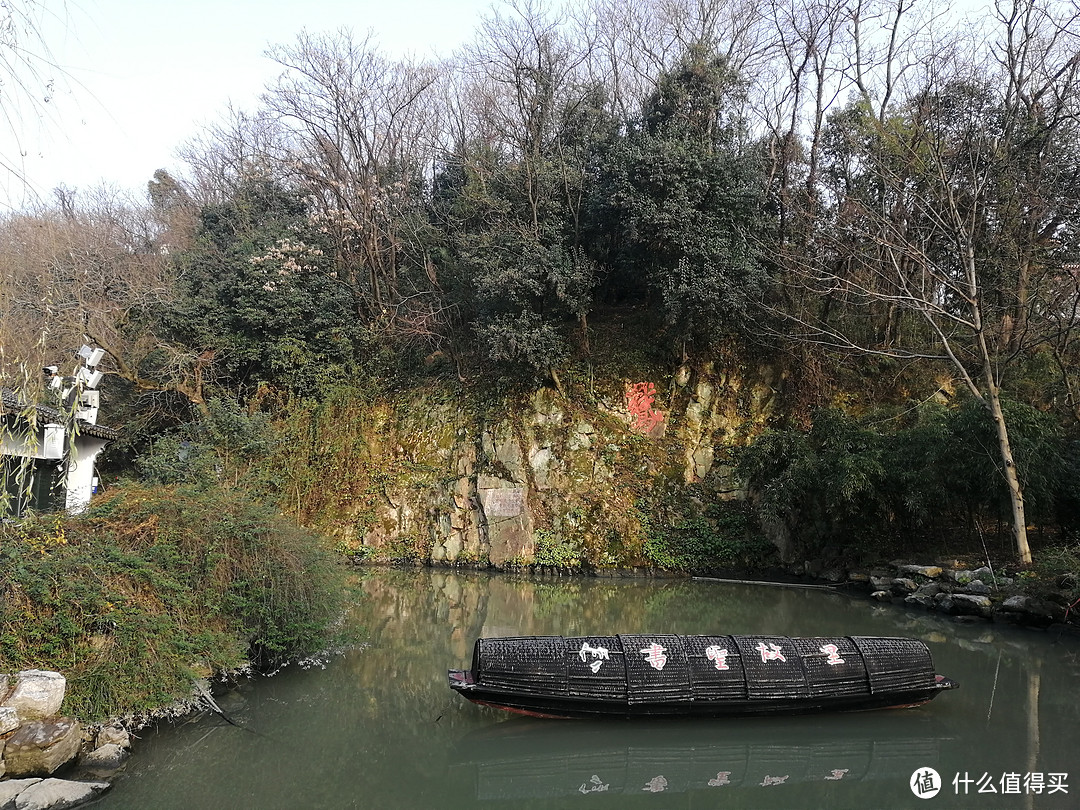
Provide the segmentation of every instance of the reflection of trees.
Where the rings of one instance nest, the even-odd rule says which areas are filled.
[[[863,736],[875,744],[907,737],[940,741],[940,762],[927,762],[950,780],[955,772],[1069,771],[1067,758],[1076,748],[1080,711],[1073,698],[1076,644],[994,625],[963,626],[945,617],[882,607],[823,591],[675,580],[552,579],[448,570],[363,569],[352,617],[366,643],[331,661],[326,669],[304,672],[292,667],[246,691],[246,705],[224,704],[232,716],[258,733],[227,727],[211,716],[199,725],[178,729],[158,753],[143,741],[123,780],[103,802],[108,807],[304,807],[453,808],[474,806],[480,772],[501,774],[520,758],[522,779],[577,761],[569,752],[588,742],[584,756],[632,748],[634,758],[664,774],[675,791],[677,770],[666,763],[685,760],[682,747],[749,746],[748,760],[779,748],[805,746],[806,756],[784,756],[776,763],[792,774],[819,752]],[[601,632],[660,632],[779,633],[790,635],[905,635],[930,641],[939,670],[961,681],[961,689],[935,700],[926,710],[689,724],[535,723],[469,704],[447,688],[446,669],[470,664],[473,639],[489,633],[586,635]],[[843,786],[801,784],[798,795],[746,788],[731,807],[879,806],[883,782],[870,780]],[[626,808],[629,795],[589,796],[589,805]],[[576,798],[498,804],[513,808],[567,806]],[[692,791],[652,806],[699,806]],[[476,734],[488,735],[488,753],[479,750]]]
[[[430,733],[456,751],[470,729],[493,728],[508,716],[473,706],[449,695],[444,673],[448,667],[469,666],[473,641],[478,635],[582,635],[623,632],[721,633],[726,634],[778,633],[792,636],[889,635],[918,637],[930,642],[939,671],[961,680],[961,689],[914,713],[879,713],[872,718],[887,738],[902,722],[929,717],[942,721],[951,740],[942,750],[940,771],[991,771],[1069,771],[1048,752],[1071,750],[1070,723],[1061,718],[1078,718],[1077,706],[1069,705],[1064,673],[1050,687],[1042,660],[1068,653],[1012,628],[989,625],[964,626],[947,617],[874,606],[863,599],[827,591],[668,579],[534,578],[517,575],[425,570],[373,572],[364,580],[366,624],[371,630],[371,646],[348,661],[353,677],[363,684],[393,684],[364,705],[364,713],[374,724],[393,717],[401,726],[386,731],[391,749],[417,745],[416,734]],[[438,781],[449,760],[440,752],[417,766],[425,776]],[[795,720],[776,731],[802,740],[807,732]],[[1001,656],[992,719],[986,717],[994,689],[995,662]],[[831,718],[821,732],[826,740],[842,720]],[[1033,687],[1032,673],[1042,670],[1042,680]],[[1050,700],[1058,710],[1049,722]],[[991,738],[999,741],[991,750],[984,741]],[[1042,713],[1031,713],[1041,697]]]
[[[1028,685],[1027,700],[1028,706],[1027,729],[1027,773],[1038,772],[1040,742],[1039,721],[1039,697],[1041,680],[1039,664],[1036,660],[1028,670]],[[1027,806],[1034,806],[1033,794],[1029,794]]]

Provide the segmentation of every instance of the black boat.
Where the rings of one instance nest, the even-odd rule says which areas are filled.
[[[551,636],[476,639],[471,670],[449,670],[449,686],[472,702],[522,714],[550,718],[639,717],[708,717],[791,714],[915,707],[958,685],[934,671],[930,650],[922,641],[905,638],[869,637],[792,638],[780,636],[617,635],[570,638]]]

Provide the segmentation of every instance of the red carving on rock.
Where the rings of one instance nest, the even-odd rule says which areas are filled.
[[[637,432],[644,434],[651,434],[664,422],[664,416],[662,412],[652,407],[655,397],[655,385],[649,381],[633,384],[627,384],[625,396],[627,409],[631,417],[631,428]]]

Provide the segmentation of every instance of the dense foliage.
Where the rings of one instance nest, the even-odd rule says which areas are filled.
[[[0,528],[0,667],[9,673],[29,668],[62,670],[70,683],[65,710],[87,721],[154,710],[191,694],[193,678],[247,666],[249,660],[268,667],[326,647],[344,595],[332,563],[312,537],[274,511],[232,491],[127,485],[98,501],[89,513],[75,520],[52,515]]]
[[[669,370],[716,365],[735,355],[786,365],[793,381],[780,426],[805,423],[841,384],[877,388],[882,402],[920,415],[869,430],[841,415],[819,415],[810,431],[780,430],[754,444],[742,467],[767,518],[802,519],[807,547],[867,534],[904,538],[1010,526],[1018,560],[1030,562],[1027,526],[1073,532],[1076,498],[1063,483],[1080,422],[1080,67],[1076,4],[1051,0],[1004,0],[979,17],[898,2],[761,4],[618,2],[554,11],[512,1],[491,10],[470,47],[440,63],[390,59],[369,39],[304,33],[269,52],[283,70],[256,108],[208,130],[186,147],[183,173],[156,172],[143,206],[61,192],[56,207],[12,215],[0,225],[0,253],[8,270],[0,283],[0,375],[17,385],[84,339],[101,345],[137,431],[129,459],[158,443],[141,468],[163,482],[192,474],[206,420],[227,400],[248,414],[295,397],[320,401],[406,386],[426,374],[451,375],[487,394],[551,383],[564,393],[603,358],[647,350]],[[917,367],[918,386],[881,383],[867,359],[886,357]],[[612,321],[652,325],[618,346],[598,346]],[[940,411],[917,407],[940,390],[957,395]]]
[[[878,412],[860,420],[834,408],[815,412],[810,430],[768,430],[740,453],[739,472],[749,482],[759,513],[794,528],[800,552],[805,555],[876,559],[897,556],[915,549],[948,553],[980,548],[980,539],[1000,538],[1000,525],[1008,522],[1008,504],[994,448],[993,429],[985,409],[970,400],[953,409],[928,402],[914,412],[897,416]],[[1046,414],[1020,403],[1006,403],[1029,514],[1036,526],[1058,527],[1066,541],[1080,533],[1075,484],[1065,471],[1077,464],[1075,443],[1064,440],[1059,426]],[[1008,557],[1011,549],[994,540],[994,556]]]

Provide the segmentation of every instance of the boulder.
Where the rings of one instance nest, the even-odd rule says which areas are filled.
[[[104,776],[116,771],[124,764],[130,755],[128,751],[116,744],[109,743],[99,747],[81,758],[79,764],[80,770],[91,774]]]
[[[887,590],[891,589],[892,580],[892,576],[879,576],[871,575],[870,582],[871,587],[876,591]]]
[[[1061,620],[1064,614],[1064,609],[1060,606],[1046,600],[1024,595],[1013,595],[999,605],[999,612],[1004,614],[1004,618],[1013,618],[1034,624],[1045,625]]]
[[[65,694],[66,680],[61,673],[38,670],[26,670],[17,674],[15,687],[1,705],[16,709],[21,722],[52,717],[59,713]]]
[[[95,736],[94,741],[96,747],[112,744],[126,749],[131,747],[131,742],[129,733],[120,725],[111,725],[101,727]]]
[[[28,778],[26,779],[17,779],[0,781],[0,810],[12,810],[15,806],[15,800],[18,795],[31,786],[42,781],[40,778]]]
[[[948,570],[945,575],[953,581],[962,585],[966,584],[976,577],[972,571],[964,569]]]
[[[81,728],[76,720],[69,718],[53,718],[44,720],[36,720],[25,723],[8,739],[4,751],[4,756],[8,774],[18,777],[33,776],[48,776],[73,759],[78,752],[81,741]]]
[[[992,602],[988,597],[979,595],[963,594],[952,594],[953,608],[952,612],[962,615],[980,616],[986,618],[990,618],[992,614]]]
[[[14,707],[0,706],[0,735],[6,734],[18,728],[21,722],[17,711]]]
[[[897,595],[904,595],[915,592],[918,588],[918,584],[914,580],[907,578],[894,578],[891,582],[891,590]]]
[[[928,609],[934,607],[934,599],[932,595],[917,592],[908,595],[903,602],[910,606],[917,606]]]
[[[29,786],[16,796],[13,807],[17,810],[64,810],[86,802],[109,788],[109,783],[101,781],[86,782],[47,778]]]
[[[979,579],[974,579],[965,586],[964,585],[962,593],[974,595],[981,595],[985,596],[991,594],[991,588]]]
[[[898,571],[900,574],[908,576],[921,576],[933,579],[940,577],[942,573],[942,568],[938,566],[920,565],[908,564],[899,566]]]

